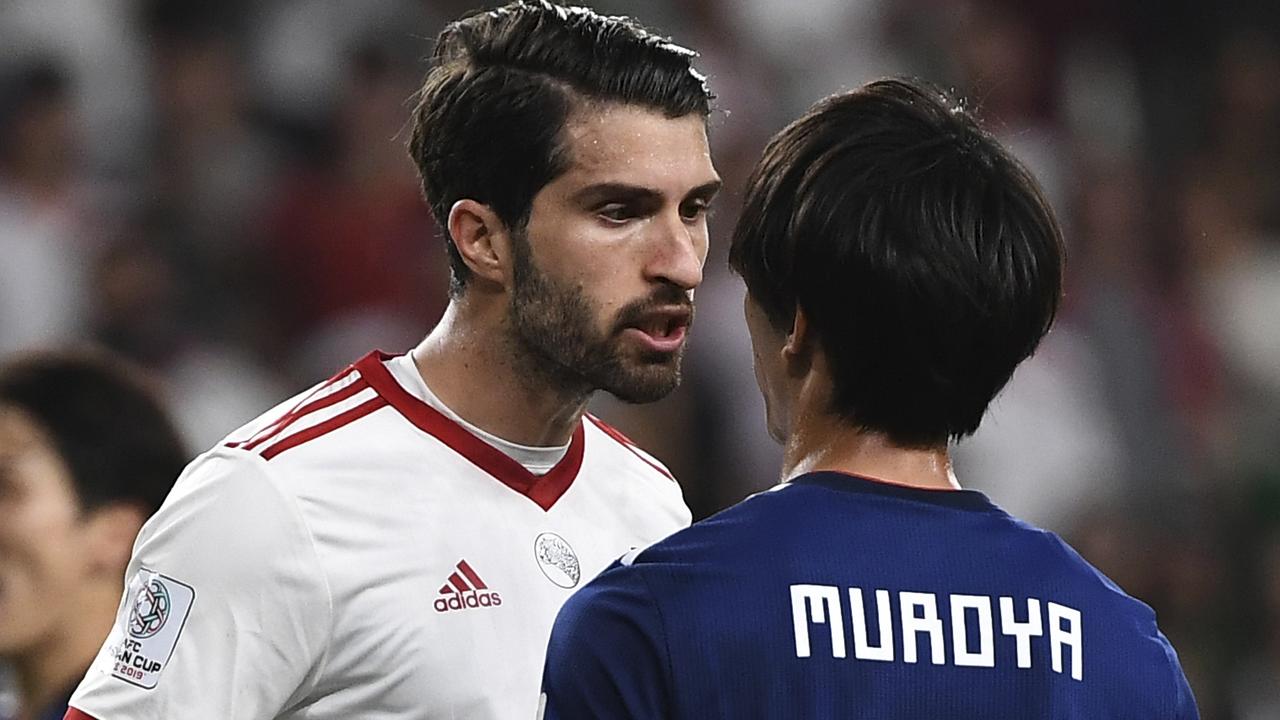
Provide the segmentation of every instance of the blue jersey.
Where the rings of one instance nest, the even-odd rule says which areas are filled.
[[[1157,628],[1153,611],[1118,588],[1056,536],[1008,515],[979,492],[914,489],[825,471],[806,475],[750,499],[614,565],[572,597],[560,612],[551,639],[543,683],[546,718],[826,718],[990,720],[1069,719],[1183,720],[1199,714],[1173,648]]]

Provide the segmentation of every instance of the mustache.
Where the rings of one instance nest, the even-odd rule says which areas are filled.
[[[621,330],[639,323],[655,311],[660,309],[665,310],[676,308],[687,310],[689,314],[689,327],[693,324],[694,306],[688,292],[675,285],[663,285],[648,297],[628,304],[618,311],[615,323],[615,330]]]

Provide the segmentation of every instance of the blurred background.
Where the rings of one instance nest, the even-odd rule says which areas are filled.
[[[911,73],[954,88],[1040,178],[1065,224],[1069,257],[1066,306],[1040,353],[1019,370],[976,436],[957,448],[960,482],[985,491],[1011,511],[1061,533],[1124,588],[1153,606],[1180,654],[1206,718],[1280,719],[1280,4],[1096,0],[599,0],[596,10],[630,14],[695,49],[720,101],[711,125],[715,161],[729,187],[712,219],[713,245],[681,389],[656,406],[629,407],[602,397],[595,409],[674,469],[698,518],[777,482],[778,449],[766,435],[741,312],[742,286],[723,263],[741,182],[769,136],[823,95],[882,76]],[[376,347],[403,352],[429,331],[446,302],[447,259],[404,149],[409,106],[433,38],[446,22],[478,6],[477,0],[3,0],[0,4],[0,356],[38,346],[99,342],[143,364],[162,379],[192,448],[205,448],[239,424]]]

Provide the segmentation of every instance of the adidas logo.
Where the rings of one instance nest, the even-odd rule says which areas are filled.
[[[451,573],[446,584],[441,587],[433,608],[440,613],[456,610],[463,610],[471,608],[500,606],[502,602],[500,596],[497,592],[488,591],[488,587],[464,559],[458,562],[455,572]]]

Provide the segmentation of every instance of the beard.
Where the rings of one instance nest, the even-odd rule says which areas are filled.
[[[648,403],[663,398],[679,384],[683,346],[675,353],[628,350],[621,333],[656,308],[676,306],[692,309],[688,294],[675,285],[665,284],[649,297],[629,304],[621,309],[605,331],[598,330],[592,304],[580,286],[549,277],[536,266],[526,237],[522,233],[513,238],[513,287],[508,310],[514,352],[522,372],[535,376],[561,390],[586,394],[596,390],[603,390],[628,403]]]

